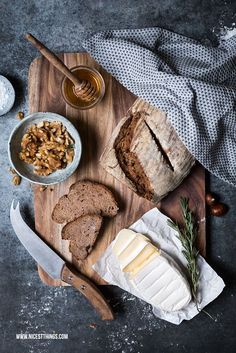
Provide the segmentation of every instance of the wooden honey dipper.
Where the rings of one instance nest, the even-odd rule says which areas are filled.
[[[87,101],[91,101],[96,98],[97,89],[89,81],[85,80],[81,80],[75,76],[65,64],[52,52],[42,43],[31,34],[27,33],[25,36],[26,39],[33,44],[34,47],[38,49],[45,58],[61,72],[74,84],[73,90],[75,94],[75,95],[83,100]]]

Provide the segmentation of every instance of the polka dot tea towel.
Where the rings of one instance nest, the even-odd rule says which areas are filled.
[[[98,33],[83,42],[84,48],[109,72],[133,93],[166,112],[169,119],[184,143],[189,150],[202,165],[214,174],[230,184],[236,186],[236,51],[236,36],[229,39],[216,48],[205,46],[196,41],[160,28],[148,28],[144,29],[108,31]]]

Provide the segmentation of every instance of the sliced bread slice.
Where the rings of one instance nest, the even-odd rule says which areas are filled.
[[[58,202],[55,206],[52,213],[52,218],[56,223],[60,223],[61,224],[67,222],[68,220],[72,220],[71,217],[72,214],[73,216],[73,218],[80,217],[81,215],[81,209],[77,209],[71,202],[68,197],[68,195],[65,195],[61,197]]]
[[[78,245],[83,246],[93,245],[96,239],[102,224],[102,217],[98,215],[84,215],[71,222],[68,223],[63,227],[62,232],[62,239],[69,240],[76,240],[78,244]]]
[[[70,241],[69,247],[69,251],[72,253],[73,257],[74,257],[78,260],[85,260],[88,255],[91,251],[91,249],[90,248],[86,249],[85,247],[79,247],[76,241]]]
[[[112,217],[116,215],[118,211],[118,207],[115,199],[111,191],[105,186],[99,183],[88,181],[79,181],[71,186],[68,195],[65,195],[60,198],[57,204],[56,204],[52,213],[52,219],[56,222],[60,224],[73,221],[81,216],[88,214],[96,214],[104,216]]]
[[[112,193],[106,186],[102,184],[89,181],[81,181],[71,185],[69,192],[68,197],[73,204],[80,204],[81,202],[81,207],[86,208],[84,214],[100,214],[103,216],[114,217],[118,211],[118,207],[115,199]],[[83,204],[86,203],[86,205]]]
[[[86,258],[91,251],[93,246],[95,243],[99,233],[102,223],[102,217],[98,215],[85,215],[80,217],[74,221],[70,222],[63,227],[62,232],[62,239],[70,240],[70,244],[69,248],[71,253],[78,259],[82,260]]]

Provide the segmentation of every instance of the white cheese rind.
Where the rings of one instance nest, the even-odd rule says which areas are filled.
[[[180,310],[191,301],[191,293],[189,285],[176,262],[168,255],[162,251],[162,252],[153,245],[148,238],[143,235],[124,228],[123,230],[119,232],[116,238],[112,249],[118,260],[122,271],[129,273],[129,279],[131,283],[144,299],[146,301],[152,305],[168,312]]]
[[[122,229],[117,235],[113,244],[113,245],[112,249],[116,256],[119,256],[122,251],[127,247],[136,236],[136,234],[134,231],[127,229]]]
[[[178,269],[176,263],[166,254],[162,252],[162,255],[154,258],[135,275],[131,280],[131,282],[136,289],[148,303],[163,310],[168,312],[173,311],[178,311],[188,304],[191,300],[191,293],[188,282]]]
[[[128,229],[122,229],[118,234],[113,245],[113,249],[112,249],[116,256],[118,257],[120,265],[122,271],[130,264],[131,264],[134,259],[141,253],[148,243],[149,244],[150,244],[150,240],[146,237],[144,235],[140,234]]]

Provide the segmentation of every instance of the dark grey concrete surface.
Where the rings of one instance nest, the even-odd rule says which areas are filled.
[[[116,310],[116,320],[112,322],[101,322],[86,301],[72,288],[54,288],[43,285],[39,280],[35,263],[17,240],[12,230],[9,220],[9,207],[13,197],[20,200],[31,223],[33,219],[32,194],[29,184],[24,181],[18,188],[11,185],[11,176],[8,172],[7,143],[10,132],[17,122],[15,116],[17,111],[23,110],[26,114],[28,109],[27,94],[27,75],[29,64],[38,53],[23,38],[25,31],[31,31],[56,52],[77,51],[81,49],[81,40],[90,32],[107,29],[158,26],[216,45],[223,27],[235,26],[236,1],[191,0],[187,1],[179,0],[134,0],[112,1],[100,0],[75,1],[37,0],[0,0],[0,74],[7,76],[12,82],[16,90],[17,98],[14,107],[10,113],[0,118],[0,188],[1,192],[0,207],[0,331],[1,338],[0,353],[45,352],[69,353],[80,352],[124,352],[166,353],[171,352],[205,353],[216,352],[236,352],[236,312],[236,220],[235,216],[236,204],[235,188],[231,187],[212,176],[208,178],[208,187],[217,192],[230,208],[229,213],[223,218],[208,219],[207,239],[208,243],[208,261],[226,281],[226,288],[221,296],[208,306],[207,310],[213,316],[214,321],[202,313],[192,320],[176,326],[153,317],[150,306],[117,288],[102,288]],[[16,333],[68,333],[69,339],[64,341],[42,340],[15,340]],[[90,323],[97,323],[96,329],[90,327]]]

